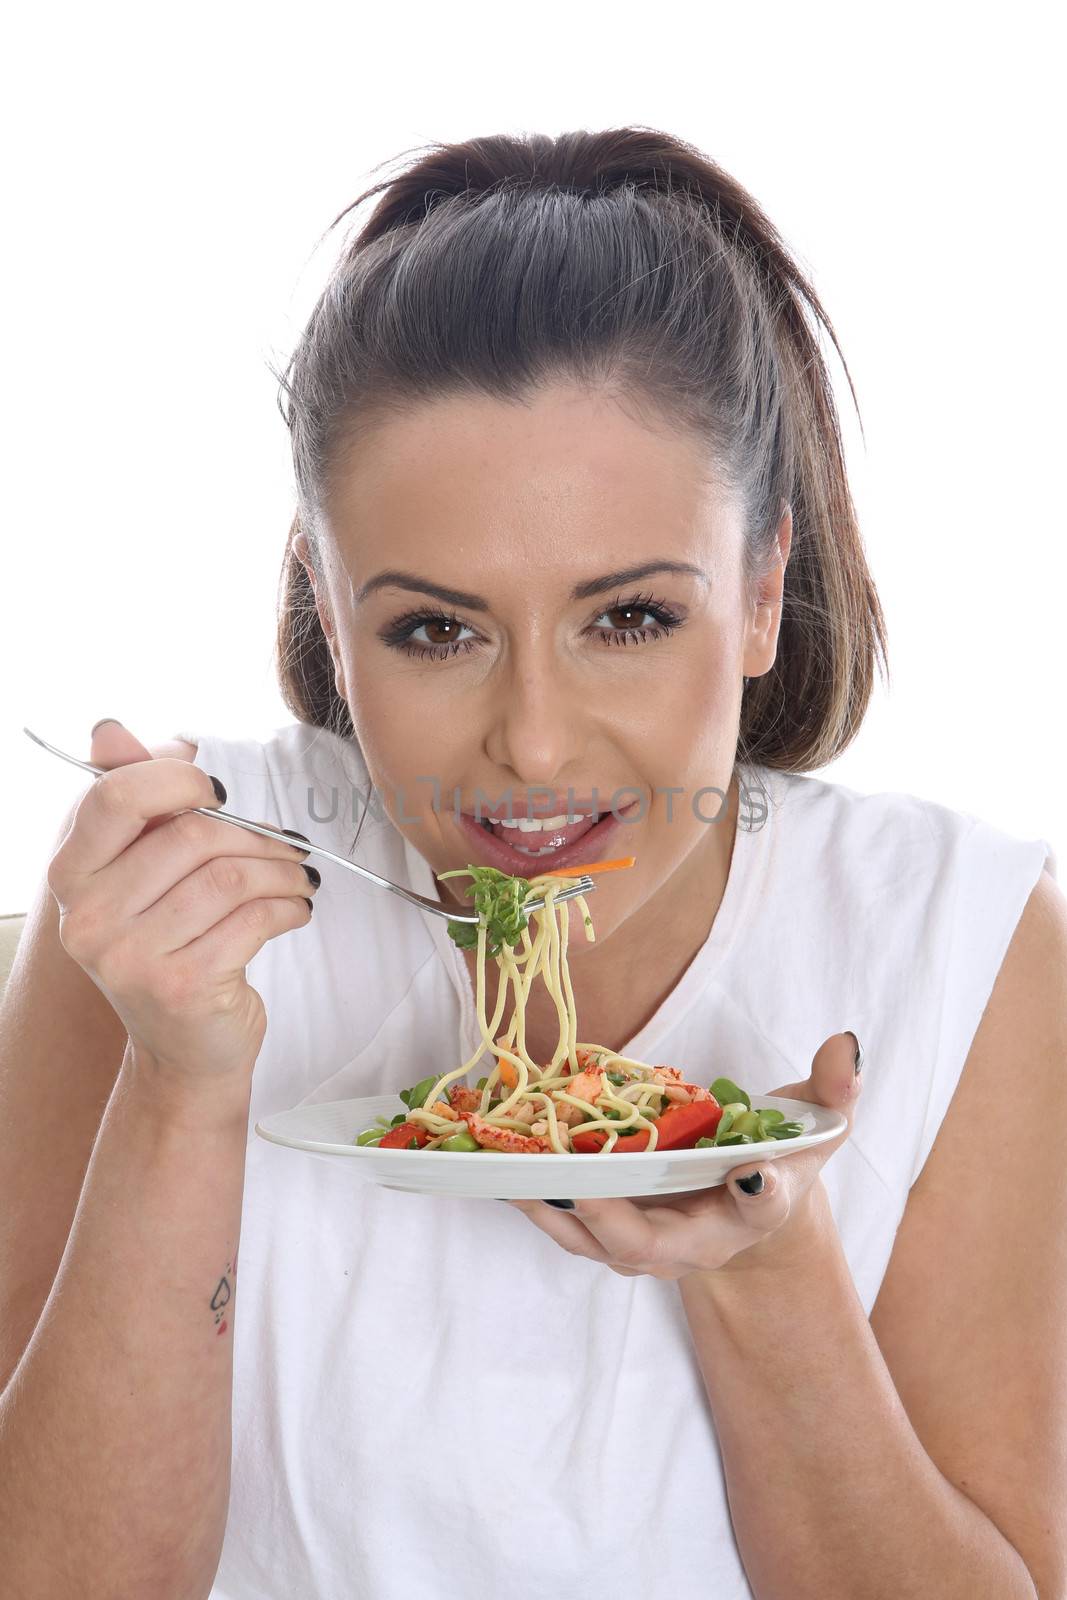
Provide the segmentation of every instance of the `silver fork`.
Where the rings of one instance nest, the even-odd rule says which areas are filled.
[[[321,846],[309,843],[297,846],[357,874],[375,884],[388,890],[421,909],[455,922],[477,924],[479,920],[478,914],[450,910],[441,904],[378,875],[372,871]],[[203,815],[216,818],[288,845],[294,845],[294,839],[280,831],[237,816],[224,810],[205,807],[194,807],[189,809]],[[23,732],[49,752],[97,776],[102,775],[109,770],[81,760],[53,746],[24,726]],[[583,875],[576,884],[554,896],[557,904],[595,890],[596,884],[590,876]],[[528,912],[537,911],[545,905],[542,897],[526,901],[523,909]]]

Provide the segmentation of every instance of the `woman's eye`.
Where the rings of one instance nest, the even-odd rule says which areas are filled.
[[[454,616],[422,613],[401,618],[382,634],[384,642],[417,658],[442,659],[461,650],[469,650],[475,642],[474,631]],[[464,630],[471,637],[462,637]]]
[[[601,613],[601,617],[608,617],[613,628],[639,628],[643,625],[641,619],[654,616],[647,608],[632,606],[615,606],[606,611]]]
[[[682,617],[665,606],[636,599],[630,602],[617,603],[600,614],[600,618],[608,618],[608,627],[594,627],[593,631],[601,636],[603,643],[611,645],[645,642],[667,636],[683,621]],[[652,619],[650,623],[644,619]]]
[[[461,632],[468,626],[455,619],[441,617],[427,620],[417,626],[407,637],[415,642],[435,647],[445,647],[462,641]],[[418,635],[425,632],[426,638],[421,640]]]

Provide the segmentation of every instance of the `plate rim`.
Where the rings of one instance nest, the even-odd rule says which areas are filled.
[[[365,1170],[357,1175],[380,1186],[427,1194],[463,1197],[468,1186],[417,1185],[410,1189],[381,1179],[398,1176],[397,1159],[421,1157],[421,1165],[411,1167],[411,1176],[449,1172],[458,1178],[477,1159],[477,1171],[504,1173],[520,1171],[531,1179],[538,1170],[546,1178],[564,1171],[591,1173],[616,1174],[622,1186],[646,1173],[645,1181],[654,1182],[669,1173],[679,1173],[690,1165],[702,1166],[705,1174],[715,1170],[717,1184],[724,1181],[734,1167],[764,1160],[778,1160],[793,1151],[813,1149],[846,1130],[849,1121],[840,1110],[794,1099],[786,1094],[751,1094],[753,1110],[768,1105],[831,1118],[830,1125],[810,1131],[796,1139],[763,1139],[757,1144],[732,1144],[685,1150],[635,1150],[608,1165],[593,1167],[592,1153],[553,1150],[537,1156],[537,1168],[531,1168],[530,1157],[501,1150],[382,1150],[356,1144],[332,1144],[321,1139],[303,1139],[268,1128],[265,1122],[297,1112],[398,1101],[398,1091],[388,1090],[381,1094],[362,1094],[270,1112],[254,1122],[254,1133],[271,1144],[322,1158],[365,1158]],[[426,1156],[438,1155],[449,1162],[445,1169],[437,1161],[427,1167]],[[652,1189],[645,1194],[671,1194],[669,1189]],[[583,1163],[579,1169],[570,1165],[576,1156]],[[485,1194],[465,1195],[469,1198],[485,1198]],[[695,1187],[716,1187],[697,1181]],[[508,1198],[532,1198],[528,1194]]]

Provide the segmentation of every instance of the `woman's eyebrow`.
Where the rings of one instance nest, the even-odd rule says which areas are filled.
[[[488,611],[490,603],[480,596],[435,583],[416,574],[390,568],[378,574],[360,587],[355,596],[356,603],[361,603],[372,593],[383,588],[400,588],[424,593],[449,604],[473,611]],[[707,574],[695,564],[665,559],[659,559],[637,565],[616,570],[574,586],[570,595],[571,601],[588,598],[608,589],[620,586],[662,572],[695,576],[708,583]]]

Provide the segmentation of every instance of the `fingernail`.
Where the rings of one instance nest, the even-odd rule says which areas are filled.
[[[321,875],[317,869],[305,863],[301,864],[309,880],[316,888],[321,884]]]
[[[313,903],[311,899],[307,897],[304,897],[305,904],[307,905],[310,913],[312,913],[314,909]]]
[[[736,1180],[737,1187],[750,1196],[760,1194],[764,1188],[764,1177],[761,1171],[757,1171],[747,1177]]]
[[[227,792],[225,787],[217,777],[210,775],[209,776],[217,798],[220,805],[225,803],[227,799]]]
[[[305,843],[310,843],[310,840],[305,836],[291,829],[284,828],[279,830],[288,836],[300,840]]]
[[[854,1060],[854,1075],[858,1075],[862,1069],[864,1058],[864,1053],[863,1048],[856,1034],[852,1030],[848,1030],[856,1040],[856,1048]]]
[[[109,717],[100,720],[92,726],[90,737],[93,736],[99,727],[107,723],[113,723],[118,726],[123,726],[117,719]]]
[[[549,1205],[561,1209],[575,1209],[575,1202],[571,1199],[547,1199],[543,1202]]]

